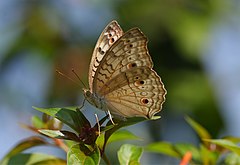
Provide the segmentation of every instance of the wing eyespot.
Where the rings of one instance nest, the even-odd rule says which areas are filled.
[[[99,47],[97,48],[99,53],[102,55],[104,55],[105,52],[103,51],[101,47]]]
[[[133,84],[135,84],[135,86],[140,86],[144,84],[145,83],[142,79],[141,81],[137,81]]]
[[[108,35],[108,38],[111,38],[112,36],[112,34],[110,32]]]
[[[150,101],[146,98],[143,98],[140,100],[142,104],[148,104],[149,102]]]
[[[115,41],[114,37],[113,39],[112,37],[109,41],[110,44],[113,44]]]
[[[128,69],[130,69],[134,67],[137,67],[137,64],[135,63],[129,63],[127,66]]]

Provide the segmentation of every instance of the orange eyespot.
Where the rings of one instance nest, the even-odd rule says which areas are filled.
[[[137,64],[135,63],[129,63],[127,66],[128,69],[130,69],[137,66]]]
[[[142,98],[141,101],[141,103],[146,104],[150,103],[149,102],[149,100],[145,98]]]
[[[110,44],[113,44],[115,40],[114,38],[111,38],[109,41]]]
[[[135,84],[136,86],[140,86],[144,84],[145,83],[142,79],[141,81],[136,81]]]

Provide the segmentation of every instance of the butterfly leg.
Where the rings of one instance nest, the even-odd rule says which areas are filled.
[[[85,99],[86,101],[85,97],[82,104],[79,108],[80,109],[82,109],[85,103]]]
[[[107,113],[109,117],[109,118],[113,125],[116,125],[113,120],[112,116],[109,110],[108,109]]]
[[[101,133],[99,120],[97,114],[95,114],[96,121],[98,126],[98,136],[100,136],[100,131]]]

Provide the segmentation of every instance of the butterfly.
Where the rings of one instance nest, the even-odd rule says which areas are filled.
[[[142,117],[150,119],[158,112],[162,110],[162,105],[165,100],[166,91],[160,78],[153,69],[153,63],[147,48],[147,37],[141,32],[139,28],[133,28],[124,33],[117,21],[114,20],[105,27],[98,40],[94,49],[89,69],[89,89],[83,89],[85,98],[91,104],[100,109],[109,113],[114,116],[123,118],[138,117]]]

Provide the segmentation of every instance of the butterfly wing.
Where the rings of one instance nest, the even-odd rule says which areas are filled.
[[[105,55],[107,51],[111,46],[111,45],[119,39],[123,34],[123,32],[121,28],[117,22],[116,21],[112,21],[107,25],[101,34],[96,44],[92,57],[89,69],[89,86],[91,93],[92,91],[92,86],[95,73],[101,61]]]
[[[93,92],[97,94],[100,97],[104,97],[107,107],[110,111],[113,114],[126,117],[141,116],[151,118],[153,115],[161,110],[161,106],[165,99],[165,94],[166,92],[162,83],[158,75],[152,70],[153,64],[150,56],[147,49],[147,39],[141,31],[137,28],[133,28],[127,32],[114,43],[109,49],[106,53],[99,65],[95,73],[93,81]]]
[[[161,110],[165,97],[166,92],[160,78],[156,73],[156,72],[149,68],[144,66],[140,67],[137,67],[126,71],[122,73],[107,83],[107,84],[112,91],[105,95],[106,104],[111,113],[120,116],[128,117],[139,116],[150,118],[155,114]]]

